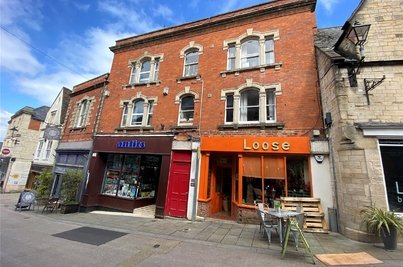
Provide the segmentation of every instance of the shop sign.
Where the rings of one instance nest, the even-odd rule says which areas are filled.
[[[2,150],[2,154],[5,155],[9,155],[11,151],[9,148],[3,148]]]
[[[279,151],[280,149],[284,151],[288,151],[290,149],[291,145],[287,142],[279,142],[275,141],[270,143],[265,141],[261,142],[256,141],[248,142],[247,139],[243,139],[243,149],[246,150],[259,150],[261,149],[265,151],[271,150],[274,151]]]
[[[144,149],[146,146],[144,141],[132,140],[130,141],[118,141],[117,146],[117,148],[127,148],[140,149]]]
[[[400,191],[399,186],[399,184],[397,180],[395,183],[396,184],[397,200],[398,203],[402,203],[403,201],[403,188],[402,191]]]

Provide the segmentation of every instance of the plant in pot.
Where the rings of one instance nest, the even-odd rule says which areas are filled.
[[[61,207],[61,213],[68,213],[77,212],[79,208],[78,194],[83,176],[83,172],[81,170],[69,169],[63,176],[62,181],[62,185],[60,194],[60,198],[62,202]]]
[[[375,207],[368,207],[361,212],[363,216],[363,222],[366,226],[368,232],[376,234],[381,237],[384,244],[384,248],[388,250],[395,250],[397,247],[397,243],[398,235],[403,233],[403,220],[396,215],[393,211],[388,211],[384,209]]]
[[[38,202],[41,202],[38,204],[44,204],[49,197],[50,196],[53,180],[52,173],[51,169],[44,169],[41,174],[36,177],[35,184],[36,198]]]

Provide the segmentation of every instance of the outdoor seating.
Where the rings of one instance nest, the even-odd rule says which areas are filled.
[[[36,197],[34,192],[26,190],[22,191],[24,192],[21,192],[17,203],[15,206],[15,210],[19,209],[20,213],[23,209],[26,210],[30,210],[31,207],[31,205],[34,211],[35,203],[35,199]]]
[[[294,226],[298,226],[298,228],[302,230],[303,228],[303,224],[304,216],[303,209],[301,206],[297,206],[296,208],[296,212],[301,214],[297,215],[296,216],[296,224],[294,225],[290,225],[290,230],[292,235],[294,239],[296,250],[298,250],[299,238],[299,233],[297,227]]]
[[[256,211],[259,219],[260,225],[260,229],[261,233],[263,228],[264,232],[263,230],[263,236],[266,235],[268,239],[269,245],[271,242],[271,233],[274,229],[277,233],[277,229],[278,225],[276,223],[274,218],[266,218],[269,217],[266,213],[265,215],[265,205],[262,203],[256,203]]]
[[[59,200],[59,198],[58,198],[52,197],[54,198],[50,198],[45,202],[44,207],[42,211],[42,214],[46,209],[46,211],[51,212],[58,209],[60,205]]]

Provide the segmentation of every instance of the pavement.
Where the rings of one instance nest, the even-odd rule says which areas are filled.
[[[32,210],[22,212],[45,219],[72,223],[78,226],[89,226],[109,230],[145,235],[151,238],[156,237],[170,240],[192,242],[196,245],[201,244],[219,247],[234,247],[242,249],[249,249],[253,251],[280,257],[281,248],[276,234],[272,234],[272,242],[269,246],[267,239],[259,230],[259,225],[247,224],[240,224],[236,222],[208,218],[194,222],[184,219],[172,218],[158,219],[151,217],[150,208],[139,209],[132,213],[99,211],[62,214],[58,212],[42,213],[42,207],[39,206]],[[396,251],[386,251],[381,243],[365,243],[352,240],[338,233],[330,232],[328,234],[318,233],[304,233],[314,255],[319,254],[329,254],[344,253],[365,252],[384,262],[383,266],[403,266],[403,243],[399,243]],[[292,242],[289,244],[284,260],[291,259],[297,257],[305,257],[306,263],[310,260],[301,243],[297,252]],[[19,194],[13,193],[2,193],[0,197],[1,206],[13,209],[17,202]],[[316,265],[323,265],[319,260],[315,258]]]

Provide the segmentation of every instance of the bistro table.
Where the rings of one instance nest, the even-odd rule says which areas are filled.
[[[287,210],[282,209],[280,210],[271,209],[269,210],[265,210],[265,212],[266,214],[277,218],[278,222],[278,231],[280,243],[281,246],[283,246],[283,237],[284,239],[283,233],[283,229],[285,228],[285,224],[284,226],[283,223],[287,223],[288,219],[302,214],[302,212],[298,212]]]

